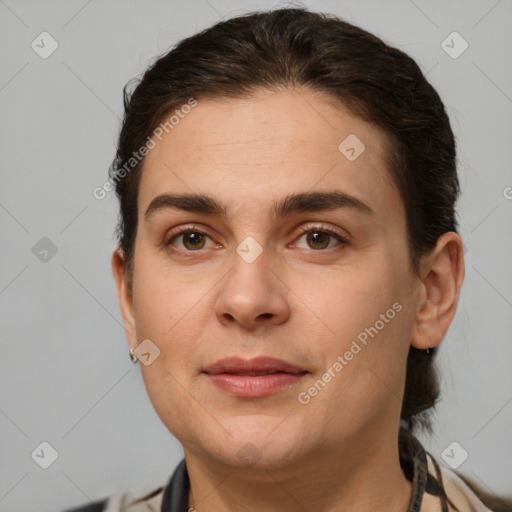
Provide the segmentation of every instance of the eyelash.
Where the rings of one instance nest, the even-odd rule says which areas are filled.
[[[305,234],[312,232],[316,232],[325,233],[335,238],[339,241],[339,245],[335,247],[348,245],[348,239],[342,235],[337,231],[331,228],[318,225],[315,226],[308,226],[300,229],[299,233],[296,239],[300,239]],[[181,235],[185,233],[197,233],[203,235],[210,236],[198,226],[194,225],[190,225],[188,226],[183,226],[178,228],[172,232],[163,244],[165,248],[171,247],[174,240]],[[187,253],[191,256],[201,251],[202,249],[194,250],[196,251],[178,249],[174,248],[174,251]],[[318,249],[320,250],[310,249],[311,252],[327,252],[335,248],[331,248],[329,249]]]

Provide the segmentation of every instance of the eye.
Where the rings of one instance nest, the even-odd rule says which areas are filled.
[[[303,229],[298,239],[299,240],[305,236],[309,248],[316,251],[333,248],[332,247],[331,243],[334,239],[338,241],[338,245],[348,245],[348,240],[334,229],[328,228],[321,226],[310,226]]]
[[[174,241],[181,239],[182,247],[177,247],[178,250],[183,250],[187,252],[194,252],[205,248],[206,239],[210,238],[206,233],[195,226],[185,226],[179,228],[173,232],[168,240],[164,244],[165,247],[170,246],[176,247]]]
[[[163,245],[166,247],[173,247],[179,252],[195,252],[206,248],[207,238],[214,242],[209,235],[196,226],[182,226],[173,231]],[[342,234],[331,228],[320,226],[309,226],[302,229],[298,237],[292,246],[296,246],[297,241],[304,237],[309,247],[305,247],[317,251],[334,248],[332,242],[337,241],[334,247],[348,245],[348,241]],[[181,239],[181,248],[176,242]]]

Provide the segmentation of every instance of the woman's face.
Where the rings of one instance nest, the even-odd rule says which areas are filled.
[[[137,232],[134,255],[133,303],[128,296],[128,339],[133,348],[145,340],[141,368],[147,392],[161,420],[191,454],[233,466],[257,465],[274,469],[321,454],[357,452],[362,442],[397,434],[407,358],[418,298],[418,279],[409,272],[405,209],[385,164],[385,137],[379,129],[354,117],[316,93],[287,91],[263,92],[243,100],[200,100],[146,155],[139,191]],[[208,196],[211,202],[183,200],[179,206],[168,195]]]

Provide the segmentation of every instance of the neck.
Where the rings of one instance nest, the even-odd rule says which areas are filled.
[[[189,508],[196,511],[226,512],[243,511],[295,512],[299,510],[321,510],[327,512],[368,512],[376,510],[405,511],[411,498],[412,486],[403,473],[398,459],[398,443],[395,435],[392,441],[377,438],[370,442],[366,439],[362,442],[331,446],[276,469],[232,467],[218,462],[206,462],[205,457],[199,457],[185,449],[185,458],[191,485],[189,493]]]

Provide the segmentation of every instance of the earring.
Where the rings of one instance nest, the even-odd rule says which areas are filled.
[[[427,348],[426,351],[427,354],[430,354],[430,348]]]
[[[137,357],[133,351],[133,350],[130,346],[129,352],[130,358],[131,360],[134,364],[138,362],[138,358]]]

